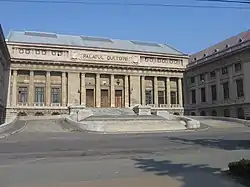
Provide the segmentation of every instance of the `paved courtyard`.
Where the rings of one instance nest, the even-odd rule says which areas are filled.
[[[82,132],[69,130],[68,124],[63,124],[61,120],[37,120],[33,121],[27,121],[27,125],[22,132],[0,139],[0,179],[2,187],[50,187],[54,186],[71,187],[77,187],[84,186],[88,187],[111,186],[158,186],[187,187],[205,186],[224,187],[242,187],[242,186],[226,176],[221,174],[220,170],[227,167],[228,162],[239,159],[243,157],[249,158],[250,152],[249,136],[250,128],[239,124],[233,125],[234,124],[221,123],[215,127],[216,122],[208,129],[203,131],[183,132],[176,132],[121,134],[103,134]]]

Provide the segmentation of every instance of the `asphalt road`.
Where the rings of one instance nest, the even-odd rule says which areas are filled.
[[[211,128],[205,131],[197,132],[175,132],[140,134],[99,134],[83,132],[71,132],[66,130],[60,123],[60,121],[50,120],[44,120],[40,121],[29,121],[25,130],[17,134],[12,135],[4,139],[0,139],[0,157],[44,157],[49,156],[53,157],[76,156],[99,156],[112,155],[147,154],[158,153],[177,150],[193,150],[203,148],[215,148],[227,150],[233,150],[245,148],[249,148],[249,144],[248,142],[250,129],[249,127],[239,126],[227,128]],[[52,132],[48,131],[51,127]]]
[[[72,131],[59,121],[49,120],[41,121],[29,121],[25,129],[21,132],[0,140],[0,175],[1,187],[50,187],[54,186],[71,187],[78,187],[82,186],[91,187],[130,186],[145,187],[149,186],[194,187],[205,186],[224,187],[242,187],[230,179],[218,174],[221,168],[227,167],[228,162],[245,157],[249,157],[250,153],[249,149],[250,147],[249,138],[250,128],[236,125],[235,127],[231,126],[227,128],[221,124],[205,131],[195,132],[174,132],[143,134],[98,134]]]

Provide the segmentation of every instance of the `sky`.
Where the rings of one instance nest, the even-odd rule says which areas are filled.
[[[68,4],[36,3],[19,3],[0,0],[0,22],[4,30],[5,37],[11,30],[53,32],[62,34],[81,35],[107,37],[116,39],[135,40],[162,43],[168,44],[185,53],[191,54],[199,51],[229,37],[250,29],[250,4],[245,5],[203,2],[198,2],[195,0],[114,0],[109,1],[105,0],[88,0],[88,2],[94,2],[147,3],[172,4],[205,5],[230,6],[242,6],[249,7],[249,10],[235,9],[219,9],[197,8],[152,7],[148,6],[122,6],[106,5]]]

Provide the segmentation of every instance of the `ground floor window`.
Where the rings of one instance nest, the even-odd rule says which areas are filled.
[[[146,90],[145,92],[146,100],[146,104],[153,104],[153,103],[152,100],[153,102],[152,95],[152,90]]]
[[[52,88],[51,91],[51,102],[54,103],[60,103],[61,100],[60,95],[61,91],[60,93],[60,88]]]
[[[211,115],[213,116],[217,116],[217,114],[216,110],[212,110]]]
[[[35,87],[35,102],[38,103],[44,103],[44,87]]]
[[[18,103],[22,103],[23,104],[28,102],[28,87],[19,87],[18,90]]]
[[[244,119],[245,118],[244,113],[244,109],[242,108],[238,108],[237,111],[239,120],[240,119]]]
[[[224,117],[230,117],[230,113],[229,109],[224,109]]]
[[[200,114],[200,116],[206,116],[206,115],[205,111],[201,111]]]
[[[172,91],[170,92],[171,98],[171,104],[177,104],[177,100],[176,91]]]
[[[158,104],[165,104],[165,95],[164,91],[158,91]]]

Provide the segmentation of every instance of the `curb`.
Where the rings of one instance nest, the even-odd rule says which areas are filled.
[[[5,133],[2,135],[0,135],[0,139],[2,139],[14,134],[18,133],[22,131],[26,128],[27,124],[27,120],[25,123],[21,128],[9,133]]]
[[[203,129],[197,129],[197,130],[195,129],[191,130],[193,129],[179,130],[166,130],[150,131],[132,131],[116,132],[106,132],[90,131],[86,130],[85,132],[92,134],[108,134],[112,135],[119,134],[154,134],[152,133],[156,134],[159,133],[157,134],[168,132],[174,132],[172,133],[179,132],[185,132],[183,133],[188,132],[186,133],[191,132],[200,132],[205,131],[211,128],[212,127],[207,127]]]

